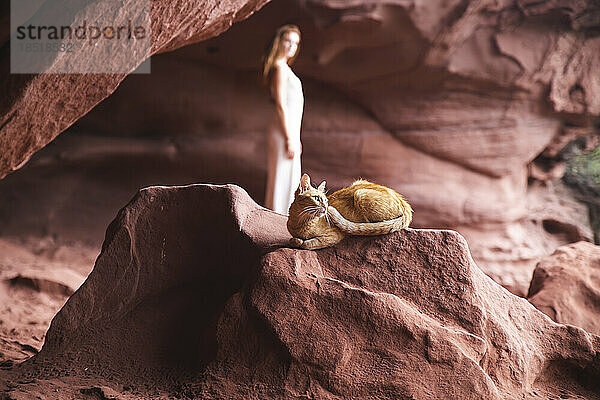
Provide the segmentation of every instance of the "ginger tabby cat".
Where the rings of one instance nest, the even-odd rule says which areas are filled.
[[[287,225],[288,230],[293,237],[290,243],[293,247],[299,247],[305,249],[318,249],[331,246],[341,241],[347,234],[354,235],[377,235],[393,232],[408,227],[412,219],[413,210],[406,200],[399,194],[392,189],[363,180],[357,180],[350,187],[341,189],[327,197],[325,193],[325,180],[317,188],[311,187],[309,175],[303,174],[298,188],[295,193],[295,198],[290,207]]]

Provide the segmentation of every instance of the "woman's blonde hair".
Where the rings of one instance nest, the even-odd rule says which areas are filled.
[[[280,48],[283,37],[287,32],[296,32],[300,38],[300,31],[297,25],[290,24],[286,24],[277,29],[277,30],[270,42],[269,46],[263,59],[263,67],[262,76],[263,84],[269,85],[270,75]],[[291,65],[294,61],[299,51],[300,42],[294,55],[288,59],[287,64]]]

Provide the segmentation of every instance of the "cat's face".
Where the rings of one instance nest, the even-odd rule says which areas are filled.
[[[307,174],[303,174],[300,184],[295,193],[295,198],[294,202],[300,206],[300,217],[319,217],[325,215],[327,210],[328,202],[325,192],[325,180],[320,184],[318,188],[314,188],[310,183],[310,179]]]

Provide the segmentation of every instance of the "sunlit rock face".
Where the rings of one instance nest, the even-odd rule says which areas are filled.
[[[69,218],[67,233],[78,228],[91,241],[99,242],[106,223],[140,185],[198,182],[238,183],[259,203],[263,199],[265,176],[265,130],[274,110],[259,82],[260,59],[266,43],[278,25],[293,22],[302,29],[302,44],[294,68],[302,81],[306,101],[302,132],[304,169],[316,180],[326,179],[332,190],[350,183],[359,176],[392,187],[406,196],[415,209],[414,226],[455,228],[467,238],[473,257],[490,276],[518,294],[525,295],[536,261],[559,245],[592,238],[585,207],[573,200],[569,190],[551,183],[530,189],[527,165],[563,131],[563,122],[583,126],[600,111],[598,83],[593,72],[600,66],[597,37],[588,33],[595,31],[598,11],[590,2],[485,1],[481,2],[341,2],[317,1],[273,1],[252,16],[215,38],[152,58],[152,75],[130,75],[114,94],[73,126],[61,142],[3,183],[11,193],[23,193],[21,182],[53,169],[47,177],[61,187],[63,158],[69,160],[71,181],[107,199],[96,203],[96,218]],[[73,198],[50,196],[52,202],[75,213],[89,215],[92,208]],[[67,216],[45,223],[48,231],[57,231]],[[4,231],[10,233],[19,229],[10,214]],[[29,197],[21,204],[39,204]]]

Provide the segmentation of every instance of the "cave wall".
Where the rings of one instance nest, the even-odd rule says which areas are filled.
[[[414,226],[456,229],[468,238],[474,259],[490,276],[518,293],[524,294],[536,261],[561,244],[592,239],[584,206],[573,199],[568,189],[551,182],[535,188],[528,185],[528,164],[565,130],[565,125],[585,127],[600,110],[595,94],[600,90],[593,72],[599,65],[595,33],[598,11],[591,3],[505,1],[501,2],[351,2],[343,5],[332,1],[317,0],[292,2],[272,1],[247,21],[240,22],[218,37],[152,57],[152,75],[130,75],[117,90],[23,168],[1,181],[0,202],[14,205],[3,209],[1,235],[46,234],[99,244],[106,224],[138,187],[154,184],[180,184],[203,182],[240,184],[258,203],[263,201],[265,174],[265,130],[274,110],[258,80],[261,52],[276,26],[293,21],[301,27],[303,41],[294,69],[304,83],[305,109],[302,131],[303,167],[317,182],[324,178],[333,190],[360,176],[394,188],[407,197],[415,209]],[[33,208],[38,210],[34,218],[19,218]]]
[[[263,5],[266,0],[200,1],[173,0],[164,2],[149,2],[149,13],[151,40],[148,52],[137,51],[132,52],[113,49],[109,60],[105,53],[92,48],[74,52],[69,58],[59,54],[47,62],[44,71],[55,71],[55,67],[67,62],[75,71],[88,64],[120,63],[128,67],[128,72],[99,74],[65,74],[61,73],[11,74],[10,48],[9,35],[15,33],[4,27],[0,35],[0,142],[0,178],[24,165],[31,156],[50,142],[105,98],[111,95],[123,80],[151,55],[168,51],[218,35],[233,24],[246,18]],[[61,10],[61,17],[68,15],[72,21],[92,20],[101,15],[110,15],[116,26],[125,26],[128,20],[139,13],[140,2],[93,2],[73,0],[45,0],[33,15]],[[0,20],[7,22],[10,13],[9,6],[0,9]]]

